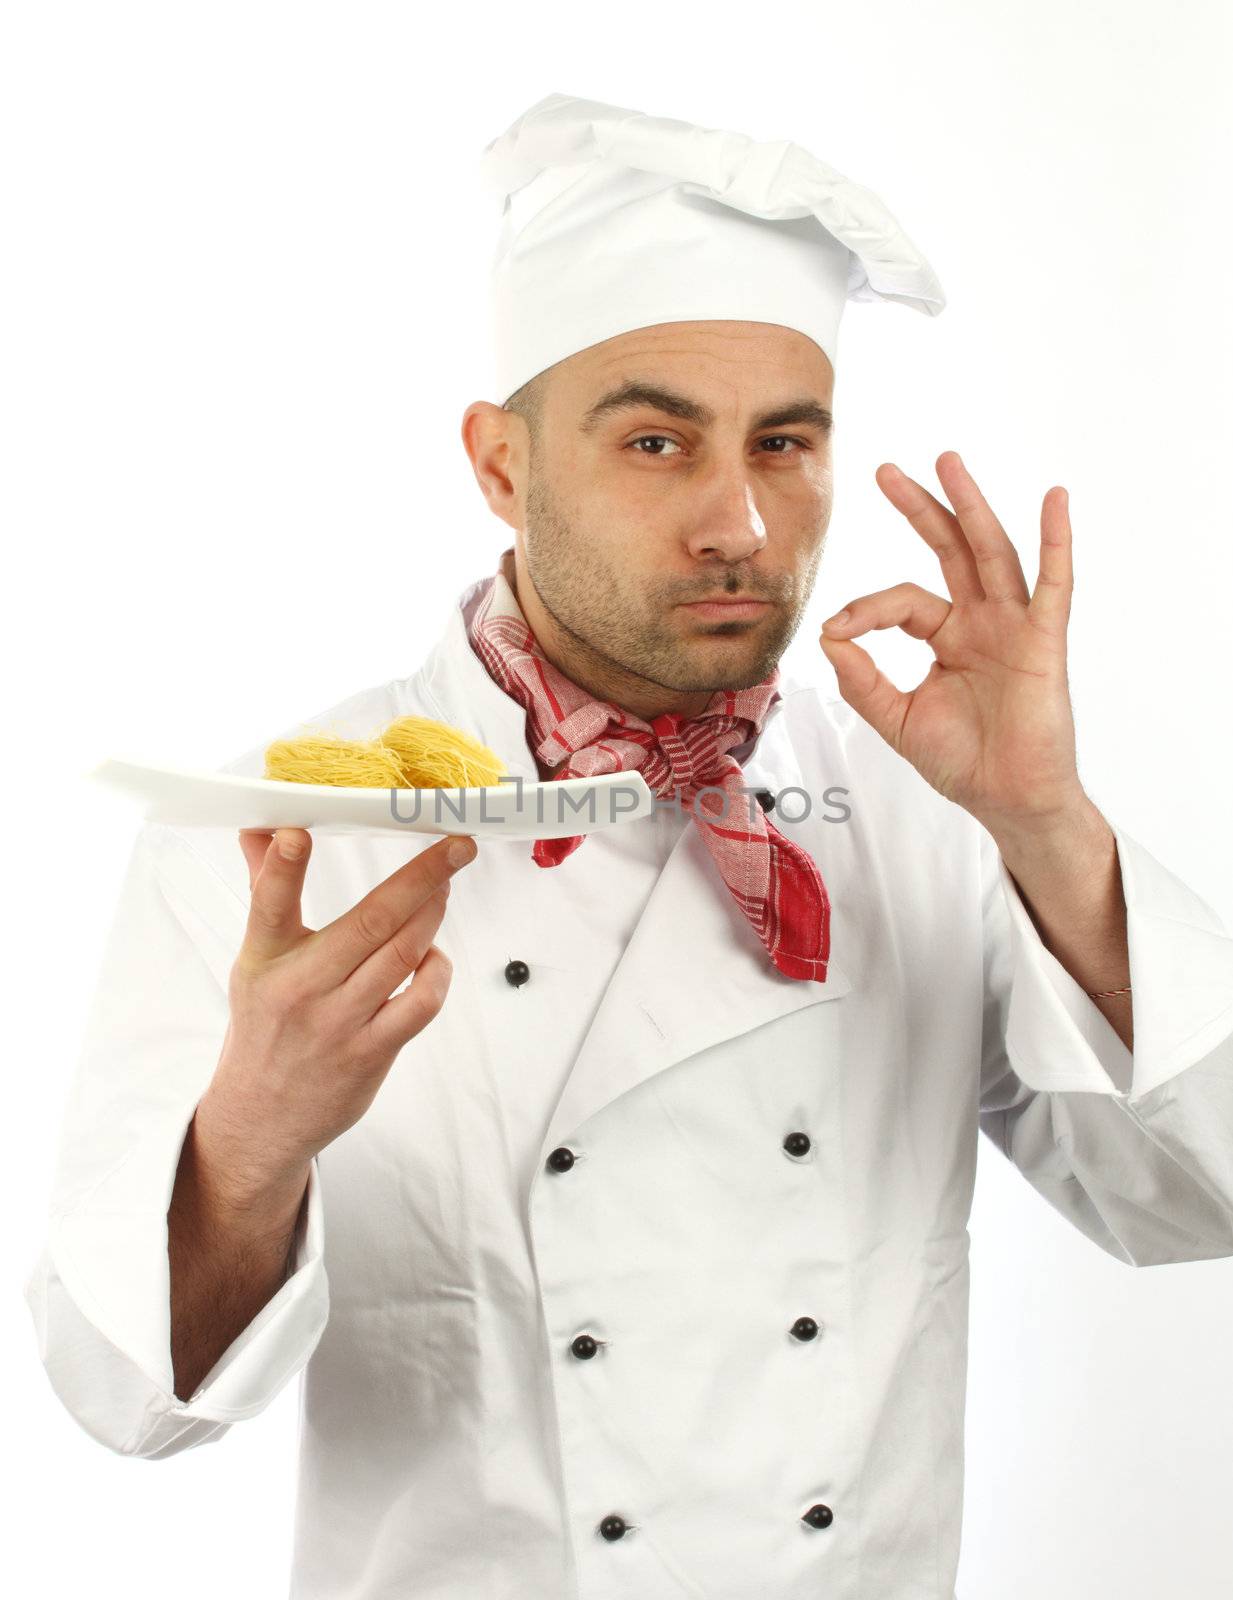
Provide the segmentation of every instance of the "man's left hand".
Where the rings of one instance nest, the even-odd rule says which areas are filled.
[[[890,462],[875,473],[877,484],[938,557],[949,600],[908,582],[848,602],[846,622],[827,621],[819,641],[837,676],[841,696],[939,792],[972,814],[995,835],[1030,834],[1092,807],[1077,776],[1074,727],[1067,681],[1066,636],[1073,584],[1068,495],[1063,487],[1050,488],[1042,501],[1039,573],[1031,595],[1015,547],[955,451],[939,456],[936,470],[953,511]],[[900,692],[852,639],[870,630],[897,627],[929,644],[935,658],[924,680],[911,692]]]

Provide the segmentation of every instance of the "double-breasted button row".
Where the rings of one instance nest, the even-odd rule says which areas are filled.
[[[610,1542],[622,1539],[631,1527],[621,1515],[614,1513],[602,1518],[597,1530],[604,1539]],[[571,1354],[578,1360],[591,1360],[603,1342],[586,1332],[575,1336],[570,1345]],[[546,1167],[554,1173],[565,1173],[572,1169],[576,1159],[574,1152],[564,1145],[552,1150],[546,1158]],[[817,1530],[829,1527],[834,1518],[830,1507],[819,1503],[812,1506],[800,1519],[808,1526]],[[820,1330],[819,1323],[813,1317],[801,1316],[790,1326],[789,1333],[798,1341],[807,1342],[816,1338]],[[805,1155],[812,1147],[808,1134],[798,1130],[787,1133],[781,1145],[790,1156],[799,1157]],[[511,962],[505,972],[510,983],[525,982],[526,964]],[[512,975],[512,969],[521,969],[523,976]]]
[[[552,1172],[563,1173],[568,1171],[574,1166],[575,1154],[567,1147],[562,1146],[553,1150],[546,1159],[546,1165]],[[797,1157],[807,1154],[811,1147],[811,1140],[806,1133],[799,1131],[792,1131],[784,1139],[781,1146],[788,1154]]]
[[[593,1358],[604,1341],[598,1340],[588,1333],[578,1334],[572,1341],[569,1348],[575,1359],[588,1360]],[[806,1342],[815,1339],[819,1332],[819,1324],[814,1318],[803,1316],[795,1320],[789,1331],[791,1336],[799,1341]]]
[[[611,1542],[622,1538],[630,1529],[630,1525],[619,1514],[609,1514],[598,1524],[598,1531],[603,1538]],[[800,1519],[810,1527],[818,1530],[828,1528],[833,1521],[833,1513],[830,1507],[819,1502],[808,1509]]]

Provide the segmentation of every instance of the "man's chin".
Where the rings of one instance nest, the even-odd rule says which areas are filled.
[[[662,686],[678,693],[716,692],[721,689],[737,690],[752,687],[765,681],[774,670],[779,658],[768,660],[762,655],[755,661],[743,661],[730,657],[726,660],[722,652],[714,652],[709,660],[693,659],[688,667],[666,673],[661,680]]]

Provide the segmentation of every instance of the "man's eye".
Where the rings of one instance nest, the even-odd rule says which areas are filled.
[[[643,435],[630,441],[630,445],[639,445],[645,442],[655,442],[672,445],[677,448],[675,442],[666,436],[654,435]],[[803,442],[790,436],[770,436],[758,442],[761,444],[776,443],[792,443],[803,449]],[[635,452],[660,456],[664,452],[640,451]],[[785,454],[790,452],[776,450],[767,453],[776,454]]]
[[[638,445],[647,441],[671,444],[675,446],[675,442],[665,436],[648,435],[640,436],[631,442],[632,445]],[[655,455],[662,454],[662,452],[639,451],[635,453],[641,453]]]

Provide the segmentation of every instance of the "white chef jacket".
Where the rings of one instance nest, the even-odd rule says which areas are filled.
[[[79,1424],[113,1452],[155,1459],[217,1440],[302,1376],[292,1600],[669,1600],[817,1600],[952,1600],[962,1511],[970,1210],[980,1129],[1076,1228],[1121,1262],[1146,1265],[1233,1255],[1233,940],[1212,909],[1112,821],[1127,902],[1135,1052],[1042,943],[987,830],[934,791],[839,698],[787,675],[759,736],[743,749],[744,783],[776,795],[775,821],[815,856],[832,902],[832,958],[824,984],[782,976],[728,892],[686,808],[592,833],[559,867],[537,868],[528,843],[483,837],[477,858],[456,876],[437,941],[454,963],[444,1009],[400,1054],[366,1115],[314,1159],[291,1275],[185,1402],[172,1392],[166,1215],[185,1129],[216,1065],[227,1022],[227,977],[244,932],[249,879],[234,831],[145,825],[137,835],[64,1121],[46,1246],[26,1288],[50,1384]],[[486,578],[465,589],[422,667],[308,719],[361,738],[404,713],[463,725],[534,781],[524,710],[492,681],[465,636]],[[303,899],[309,927],[336,918],[433,836],[382,834],[316,836]],[[260,774],[265,741],[226,770]],[[614,1515],[628,1530],[615,1540],[598,1531]],[[527,982],[506,981],[510,961],[526,963]]]

